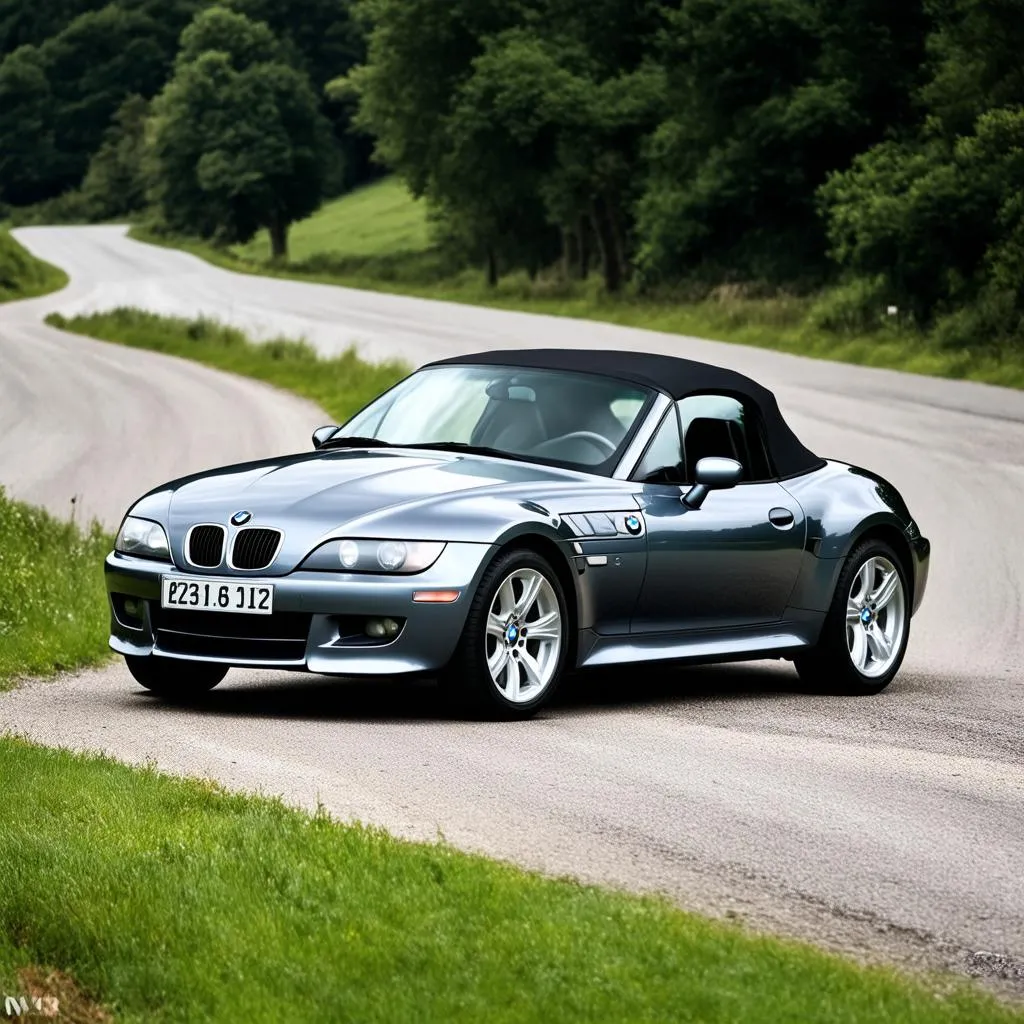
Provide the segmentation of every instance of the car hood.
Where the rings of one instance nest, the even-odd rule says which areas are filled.
[[[578,502],[581,490],[605,490],[613,482],[572,471],[509,460],[455,453],[373,449],[317,452],[228,467],[178,480],[144,497],[131,512],[166,524],[178,564],[187,529],[199,523],[227,524],[236,513],[249,512],[248,526],[266,526],[283,530],[285,539],[275,567],[284,572],[296,566],[320,540],[345,533],[353,536],[488,541],[516,507],[521,518],[525,506],[545,496],[570,495]],[[543,507],[530,513],[550,515]]]

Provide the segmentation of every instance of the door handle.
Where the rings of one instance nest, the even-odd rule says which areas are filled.
[[[769,522],[775,527],[781,530],[789,529],[794,525],[795,519],[794,514],[788,509],[781,507],[776,507],[771,509],[768,515]]]

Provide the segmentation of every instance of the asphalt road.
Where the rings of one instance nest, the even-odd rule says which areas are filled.
[[[1024,393],[825,362],[651,332],[230,274],[183,254],[131,243],[118,227],[19,230],[19,240],[73,277],[66,293],[0,309],[0,480],[17,494],[60,508],[73,492],[112,523],[132,495],[184,470],[303,446],[319,415],[311,407],[261,387],[170,360],[63,336],[38,325],[44,311],[80,312],[127,303],[166,313],[214,315],[266,336],[302,336],[327,353],[355,343],[367,357],[401,356],[416,364],[455,352],[509,346],[590,346],[674,352],[739,368],[773,388],[796,431],[816,452],[875,468],[898,485],[934,546],[931,583],[900,678],[878,698],[838,699],[795,694],[791,669],[779,664],[582,677],[553,710],[528,724],[494,725],[443,720],[429,687],[389,683],[372,685],[236,671],[200,706],[167,708],[140,691],[120,666],[26,687],[0,699],[0,725],[36,738],[201,775],[386,826],[400,835],[449,841],[557,873],[668,893],[681,903],[863,954],[1002,975],[1024,993],[1024,744],[1020,719],[1024,689]]]

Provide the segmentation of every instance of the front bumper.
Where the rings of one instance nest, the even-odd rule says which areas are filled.
[[[239,616],[216,612],[169,612],[160,608],[161,579],[166,576],[194,578],[236,576],[230,572],[183,572],[173,565],[111,553],[105,561],[105,578],[111,609],[110,647],[119,654],[143,656],[153,654],[180,659],[269,668],[304,669],[317,673],[345,675],[384,675],[437,671],[451,659],[463,630],[473,593],[495,549],[487,544],[449,543],[436,563],[426,572],[408,576],[296,571],[284,576],[255,577],[251,574],[237,574],[239,582],[271,584],[275,587],[273,616]],[[392,618],[401,623],[400,634],[390,640],[353,636],[352,624],[370,617]],[[459,590],[460,596],[452,603],[414,603],[413,592],[426,590]],[[141,600],[142,617],[125,614],[124,598]]]

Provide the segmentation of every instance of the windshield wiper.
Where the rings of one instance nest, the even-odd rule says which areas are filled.
[[[413,449],[437,450],[490,456],[514,460],[523,457],[511,452],[485,446],[474,445],[464,442],[453,442],[438,442],[402,445],[402,447]]]
[[[508,459],[516,459],[521,457],[511,452],[484,446],[477,446],[462,442],[438,442],[409,444],[389,442],[376,438],[356,436],[333,437],[322,445],[319,450],[332,447],[351,448],[397,448],[413,450],[435,450],[484,455]]]
[[[334,447],[359,448],[396,447],[395,445],[377,438],[364,437],[358,436],[342,436],[331,438],[320,446],[321,450],[325,448]]]

